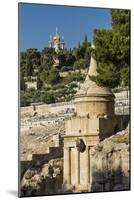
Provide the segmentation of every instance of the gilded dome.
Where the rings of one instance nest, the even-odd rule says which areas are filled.
[[[60,38],[59,34],[57,32],[56,35],[52,38],[55,40],[59,40]]]

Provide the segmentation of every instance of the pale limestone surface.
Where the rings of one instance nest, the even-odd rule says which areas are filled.
[[[75,111],[74,115],[69,118],[65,120],[65,127],[66,133],[64,137],[64,177],[63,184],[66,190],[70,190],[70,187],[72,191],[80,192],[84,191],[86,192],[91,190],[91,183],[92,177],[90,169],[90,154],[91,148],[105,138],[108,137],[114,133],[115,122],[114,107],[114,96],[112,92],[109,88],[103,87],[98,86],[95,82],[91,80],[90,76],[97,76],[97,64],[94,58],[91,55],[91,59],[88,73],[86,77],[85,81],[78,92],[76,93],[74,102],[75,106]]]
[[[129,173],[130,175],[129,156],[130,152],[129,141],[129,126],[126,130],[119,132],[115,135],[108,138],[99,143],[93,147],[90,148],[90,159],[88,163],[80,162],[80,166],[82,169],[81,173],[82,177],[77,176],[69,181],[74,182],[80,180],[75,178],[81,178],[81,181],[85,182],[85,178],[89,178],[84,176],[85,173],[90,173],[90,179],[86,180],[92,183],[84,187],[92,192],[106,191],[125,190],[130,190],[130,180]],[[21,188],[22,195],[28,196],[33,195],[39,195],[54,194],[59,193],[59,194],[68,192],[75,193],[76,191],[76,187],[70,184],[66,185],[62,184],[63,182],[63,173],[64,167],[65,162],[63,162],[63,157],[58,159],[53,159],[46,163],[35,168],[31,168],[26,171],[22,179]],[[65,148],[66,158],[67,158],[66,162],[69,162],[69,156],[70,152]],[[79,191],[83,191],[84,185],[77,185],[77,190]],[[73,160],[72,158],[72,162],[77,163],[79,154],[83,154],[77,151],[78,156]],[[79,158],[82,160],[84,156],[88,155],[86,154]],[[90,168],[84,168],[86,164]],[[77,174],[79,171],[76,169],[75,173]],[[89,171],[85,170],[89,169]]]
[[[35,174],[34,179],[31,179],[30,184],[35,181],[35,184],[37,184],[37,194],[53,194],[58,191],[62,193],[67,192],[76,192],[99,191],[105,191],[126,189],[129,188],[129,180],[128,176],[129,166],[129,160],[128,145],[126,148],[126,144],[113,145],[113,142],[108,142],[104,139],[110,136],[114,133],[115,125],[117,123],[117,119],[114,113],[114,96],[110,89],[105,87],[101,87],[91,80],[89,76],[98,74],[96,73],[97,66],[96,62],[92,56],[91,59],[89,71],[84,83],[76,94],[73,107],[73,109],[75,105],[75,110],[74,114],[67,117],[65,121],[65,128],[66,132],[64,138],[64,160],[62,168],[53,169],[53,175],[45,175],[49,173],[49,166],[47,163],[41,173],[41,177]],[[43,148],[43,149],[34,149],[36,155],[31,157],[33,160],[37,160],[39,156],[38,155],[39,152],[45,152],[45,140],[48,139],[46,145],[50,139],[43,135],[38,135],[38,142],[34,146],[37,147],[39,143],[39,147]],[[59,111],[59,108],[46,105],[39,105],[36,110],[40,115],[46,112],[55,112]],[[55,148],[59,146],[58,135],[51,134],[53,142],[55,139]],[[56,184],[60,185],[59,189],[54,189],[59,187],[59,186],[55,186],[53,181],[56,175],[57,178],[60,174],[60,183],[56,180]],[[116,178],[110,179],[115,171],[119,180],[122,181],[120,185]],[[42,178],[44,172],[46,182],[44,185]],[[41,189],[38,187],[38,182],[45,187]],[[104,144],[98,145],[101,140],[105,140]],[[33,108],[31,107],[30,114],[34,115]],[[30,147],[33,151],[33,145],[31,148],[27,139],[27,147]],[[32,138],[36,137],[36,133],[31,133]],[[67,106],[70,107],[69,103],[65,107],[61,103],[61,107],[64,108]],[[118,152],[112,154],[113,149]],[[111,169],[112,173],[109,175],[107,175]],[[122,176],[122,172],[125,173],[125,177]],[[32,154],[28,154],[28,161],[30,156]],[[108,172],[105,170],[107,165]],[[42,130],[45,131],[45,125]],[[52,133],[54,133],[54,129],[52,129]],[[96,153],[92,154],[94,150]],[[39,150],[37,153],[35,150]],[[119,166],[121,165],[121,171]],[[32,187],[34,190],[34,185]],[[50,135],[50,131],[48,135]],[[53,149],[54,151],[57,149]],[[104,178],[102,181],[102,177]],[[124,156],[120,155],[123,154]]]
[[[106,191],[125,190],[129,190],[130,188],[130,162],[129,158],[130,154],[129,139],[129,128],[127,128],[127,129],[118,133],[117,134],[106,139],[100,143],[93,149],[92,148],[91,157],[91,167],[90,165],[92,177],[92,182],[91,191],[95,192],[102,191]]]

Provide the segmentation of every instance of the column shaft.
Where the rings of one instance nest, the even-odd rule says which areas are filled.
[[[86,170],[86,178],[87,176],[86,184],[89,184],[89,180],[90,182],[89,177],[89,166],[90,168],[89,164],[90,166],[89,159],[89,147],[87,145],[86,149],[86,153],[85,151],[86,155],[86,166],[85,164]]]
[[[69,184],[70,184],[71,180],[70,167],[71,167],[70,164],[71,166],[70,159],[70,151],[69,147],[65,147],[67,148],[64,148],[64,183]]]
[[[76,147],[76,159],[75,157],[76,163],[75,161],[76,165],[76,184],[80,184],[80,153],[78,149]]]

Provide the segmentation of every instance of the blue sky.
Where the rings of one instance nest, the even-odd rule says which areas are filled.
[[[58,27],[58,32],[60,36],[64,36],[66,48],[70,48],[77,47],[79,41],[82,42],[86,34],[91,43],[93,36],[93,30],[96,28],[111,28],[111,18],[109,9],[95,8],[89,8],[62,6],[56,6],[36,4],[32,4],[20,3],[19,6],[19,29],[20,47],[20,51],[24,51],[29,48],[38,48],[38,50],[42,50],[44,47],[48,46],[48,41],[50,36],[55,34],[56,27]]]

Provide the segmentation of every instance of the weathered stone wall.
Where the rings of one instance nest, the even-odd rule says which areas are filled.
[[[125,129],[126,129],[127,126],[130,120],[130,115],[126,114],[127,115],[123,114],[121,115],[116,115],[116,121],[115,132],[121,131]]]
[[[63,158],[63,151],[62,147],[49,147],[49,149],[48,153],[40,154],[32,154],[31,160],[25,161],[21,161],[20,168],[21,174],[21,178],[22,178],[24,174],[27,170],[33,168],[31,167],[36,166],[38,167],[49,162],[50,160],[54,159]]]
[[[91,163],[91,175],[92,179],[91,190],[92,192],[105,191],[130,190],[130,180],[129,175],[130,171],[129,154],[129,129],[125,129],[127,130],[120,132],[113,136],[104,140],[104,141],[100,143],[93,149],[92,148],[91,160],[90,165]]]
[[[125,99],[129,99],[130,95],[130,94],[129,90],[124,90],[126,91],[122,91],[114,93],[117,100],[118,99],[120,100]]]
[[[41,164],[49,162],[51,159],[54,159],[63,157],[63,149],[60,147],[49,147],[49,152],[46,154],[32,154],[32,160],[33,162],[39,164],[37,165],[41,165]]]
[[[91,149],[90,166],[90,191],[92,192],[126,190],[130,190],[130,170],[129,155],[130,151],[129,144],[129,127],[125,131],[119,132],[115,135],[108,138],[101,142],[96,146]],[[52,194],[65,193],[63,185],[63,157],[49,160],[43,164],[41,161],[39,166],[32,164],[35,162],[30,162],[32,163],[31,167],[28,163],[24,163],[29,165],[28,169],[24,173],[21,183],[21,196],[31,196]],[[54,155],[58,156],[58,152]],[[70,190],[69,193],[74,192]],[[38,160],[38,156],[35,158]],[[54,149],[50,151],[54,151]]]
[[[40,167],[36,167],[34,166],[26,171],[22,179],[21,184],[21,189],[20,191],[21,197],[26,196],[33,196],[42,195],[53,194],[57,194],[62,192],[63,174],[63,159],[61,158],[59,159],[54,159],[50,160],[47,164],[41,165]]]
[[[72,102],[62,102],[62,103],[46,104],[39,105],[33,106],[21,107],[21,118],[24,117],[29,116],[27,117],[34,116],[32,115],[36,112],[41,115],[47,113],[52,113],[50,112],[54,113],[58,112],[62,110],[64,110],[68,108],[74,108],[74,106]]]
[[[34,112],[36,112],[36,111],[41,114],[43,114],[47,112],[57,112],[62,109],[65,110],[63,109],[70,108],[74,108],[74,106],[73,102],[64,102],[60,103],[50,104],[45,104],[33,106],[21,107],[21,117],[28,116],[33,116]],[[128,105],[129,105],[129,90],[128,92],[124,91],[123,92],[115,93],[114,94],[116,98],[115,99],[115,104],[116,108],[115,111],[118,112],[118,108],[122,108],[123,104]],[[121,107],[118,107],[118,105],[121,101],[122,102]],[[125,112],[125,107],[123,110],[124,114]]]

